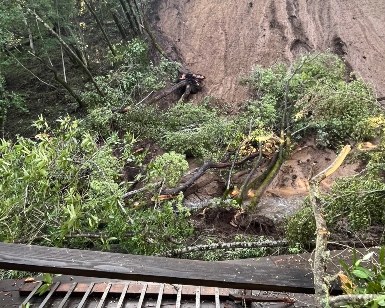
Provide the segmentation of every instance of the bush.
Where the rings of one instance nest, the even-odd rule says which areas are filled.
[[[263,106],[275,106],[275,123],[268,122],[273,132],[278,136],[281,129],[285,129],[287,133],[294,132],[315,132],[318,145],[334,148],[347,139],[355,138],[356,140],[373,136],[363,129],[369,118],[379,116],[380,112],[375,99],[371,86],[360,79],[345,81],[345,66],[342,60],[335,55],[328,53],[306,55],[298,58],[290,67],[281,63],[276,64],[269,68],[255,67],[250,76],[243,80],[251,89],[257,101]],[[281,120],[284,114],[285,121]],[[258,117],[258,111],[254,116]]]
[[[119,197],[128,189],[119,182],[118,176],[124,165],[124,160],[120,160],[112,154],[117,147],[125,153],[125,157],[132,156],[130,152],[133,140],[119,140],[115,134],[104,141],[103,145],[97,144],[94,136],[89,133],[83,133],[79,128],[79,122],[68,117],[61,120],[59,127],[52,131],[42,117],[34,125],[43,132],[35,136],[35,140],[19,137],[14,144],[3,139],[0,146],[0,160],[1,180],[0,189],[2,197],[0,216],[0,240],[30,242],[36,239],[59,245],[66,241],[66,236],[75,233],[103,231],[99,229],[100,223],[105,222],[109,215],[114,209],[119,208]]]
[[[300,209],[292,216],[288,218],[285,227],[285,235],[286,239],[291,247],[295,247],[299,244],[301,247],[305,248],[309,247],[312,240],[314,240],[314,236],[316,228],[316,225],[314,217],[309,198],[306,198],[301,209]]]
[[[165,149],[195,157],[217,159],[221,156],[229,138],[229,131],[231,122],[221,116],[217,110],[209,108],[203,105],[183,104],[178,104],[168,110],[164,117],[162,137],[159,142]]]

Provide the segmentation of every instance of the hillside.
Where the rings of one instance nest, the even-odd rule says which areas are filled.
[[[385,96],[385,34],[382,29],[385,24],[385,2],[380,0],[371,1],[345,0],[316,1],[294,0],[281,1],[277,0],[241,1],[236,5],[230,0],[217,1],[177,0],[158,1],[153,10],[153,28],[166,51],[173,59],[181,61],[185,67],[191,71],[206,75],[205,86],[202,92],[190,98],[197,102],[207,95],[218,98],[222,105],[236,113],[238,106],[248,98],[247,88],[239,84],[239,80],[249,72],[254,65],[269,66],[277,62],[290,62],[299,55],[308,52],[330,50],[343,58],[349,71],[359,72],[359,76],[374,85],[377,98]],[[263,205],[267,215],[273,214],[286,214],[292,212],[299,204],[297,197],[301,200],[307,193],[307,180],[313,163],[317,171],[324,169],[335,156],[334,151],[315,149],[313,140],[308,140],[299,151],[295,151],[268,189]],[[223,188],[220,179],[211,175],[209,179],[201,179],[192,190],[204,199],[221,195]],[[358,164],[349,164],[339,169],[335,175],[323,183],[323,188],[327,190],[335,178],[353,174],[360,170]],[[202,204],[194,195],[187,199],[193,204]],[[238,179],[240,184],[247,174],[240,173]]]
[[[331,50],[344,58],[348,68],[358,72],[367,81],[374,85],[378,97],[385,97],[385,32],[383,31],[385,23],[385,2],[381,0],[317,0],[313,1],[301,0],[239,0],[235,6],[233,0],[210,0],[206,1],[190,0],[183,1],[175,0],[157,1],[157,7],[153,10],[157,13],[155,26],[167,52],[180,61],[191,71],[206,75],[205,90],[195,99],[198,100],[207,94],[222,99],[225,104],[235,104],[247,99],[246,89],[238,85],[240,77],[248,73],[253,65],[260,65],[266,67],[278,61],[290,61],[298,55],[305,52]]]

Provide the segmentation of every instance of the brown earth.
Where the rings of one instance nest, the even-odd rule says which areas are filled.
[[[251,67],[257,64],[266,67],[278,61],[290,62],[298,55],[305,52],[330,50],[345,58],[348,68],[355,71],[367,81],[373,83],[378,97],[385,97],[385,1],[381,0],[216,0],[157,0],[157,21],[154,26],[167,52],[175,58],[181,61],[189,71],[200,73],[206,76],[205,90],[194,98],[199,101],[203,96],[210,95],[218,98],[229,104],[239,103],[247,99],[247,90],[239,84],[239,79],[250,71]]]
[[[385,0],[240,0],[236,1],[230,0],[163,0],[157,2],[154,8],[155,15],[153,27],[162,45],[171,57],[182,62],[185,67],[192,72],[204,74],[206,78],[203,92],[190,98],[198,103],[204,96],[210,95],[217,98],[223,107],[235,108],[248,98],[247,89],[239,84],[240,78],[249,73],[254,65],[268,66],[279,61],[290,62],[302,53],[329,50],[344,58],[349,71],[354,71],[365,80],[373,84],[377,97],[385,97]],[[271,205],[283,199],[295,198],[293,209],[298,207],[297,197],[302,198],[308,193],[307,179],[313,165],[316,172],[323,170],[332,162],[336,155],[333,151],[316,149],[313,141],[309,140],[303,147],[294,151],[266,192],[266,197],[275,199],[261,206],[271,211]],[[223,192],[224,180],[211,174],[199,180],[192,189],[194,193],[187,199],[192,203],[198,203],[219,195]],[[335,178],[356,173],[359,168],[359,164],[345,164],[331,177],[322,183],[322,189],[327,190]],[[242,180],[248,173],[242,171],[238,176],[238,182]]]

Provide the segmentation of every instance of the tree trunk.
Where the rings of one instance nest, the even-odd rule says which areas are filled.
[[[113,55],[116,56],[116,53],[108,37],[100,20],[90,5],[86,0],[84,0],[84,2],[91,13],[94,17],[99,27],[100,28],[105,39],[106,40],[110,50]]]
[[[132,5],[130,0],[126,0],[127,4],[128,4],[131,15],[133,18],[135,24],[138,30],[139,34],[142,34],[142,29],[140,19],[140,11],[135,12],[135,10],[133,6]]]
[[[19,0],[14,0],[22,7],[23,7],[41,23],[42,23],[45,28],[57,39],[64,48],[76,61],[83,69],[90,79],[97,91],[99,95],[103,97],[105,96],[95,81],[92,75],[85,64],[83,62],[74,52],[62,38],[46,23],[44,21],[38,14],[31,10],[27,7]]]
[[[65,80],[61,78],[58,71],[51,65],[38,56],[34,55],[40,62],[44,64],[44,66],[48,68],[51,72],[53,72],[55,80],[61,84],[68,92],[78,103],[80,108],[86,108],[87,106],[75,92],[72,88]]]
[[[131,16],[129,11],[128,10],[126,3],[125,4],[124,0],[119,0],[120,3],[128,21],[135,36],[136,35],[138,34],[138,29],[137,29],[133,20],[133,16]]]
[[[119,20],[118,16],[116,15],[114,11],[110,8],[110,12],[119,31],[121,35],[123,40],[125,41],[127,40],[127,36],[123,27]]]
[[[316,222],[316,247],[314,257],[313,273],[314,277],[315,299],[318,307],[329,307],[329,282],[326,276],[326,269],[328,258],[327,244],[328,242],[329,233],[323,213],[323,206],[320,201],[319,184],[327,177],[336,171],[345,159],[350,150],[350,146],[346,146],[343,150],[329,167],[315,176],[310,178],[309,183],[310,184],[309,193],[310,200]]]
[[[164,57],[170,61],[171,63],[172,61],[168,56],[167,54],[161,47],[157,42],[154,35],[153,34],[151,30],[150,26],[147,21],[145,17],[143,20],[143,22],[144,28],[149,36],[155,47],[162,55]]]
[[[162,256],[175,256],[187,253],[214,250],[223,249],[246,248],[274,247],[283,247],[287,246],[287,242],[283,240],[284,241],[265,240],[267,241],[255,242],[245,242],[223,243],[218,243],[206,245],[199,245],[182,248],[173,250],[169,252],[162,254]]]

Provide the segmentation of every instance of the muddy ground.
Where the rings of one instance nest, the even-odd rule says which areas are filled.
[[[194,96],[196,101],[207,95],[214,96],[222,100],[223,104],[236,105],[247,99],[247,90],[239,85],[239,79],[255,65],[267,67],[278,61],[290,62],[300,54],[305,52],[330,50],[344,58],[349,69],[355,71],[367,81],[373,84],[378,97],[385,97],[385,2],[380,0],[239,0],[235,2],[231,0],[159,0],[154,10],[153,27],[167,52],[174,58],[179,60],[191,71],[200,73],[206,76],[205,89],[200,95]]]

